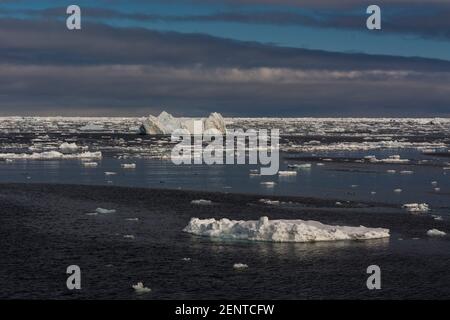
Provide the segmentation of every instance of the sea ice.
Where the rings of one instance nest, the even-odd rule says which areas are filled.
[[[239,263],[235,263],[233,266],[234,269],[239,270],[247,269],[248,267],[248,265],[247,264]]]
[[[412,203],[408,204],[404,204],[402,207],[409,212],[428,212],[430,209],[428,204],[424,203],[418,204],[420,203]]]
[[[151,289],[144,286],[145,285],[141,282],[139,282],[135,285],[132,285],[132,287],[135,291],[135,292],[140,294],[145,293],[151,292]]]
[[[193,200],[192,199],[191,204],[196,205],[212,205],[212,201],[211,200],[207,200],[201,199],[199,200]]]
[[[279,176],[297,176],[297,171],[280,171],[278,172]]]
[[[431,237],[439,237],[446,236],[446,233],[442,231],[436,229],[432,229],[427,231],[427,235]]]
[[[326,241],[349,240],[364,240],[371,239],[386,238],[390,236],[388,229],[359,227],[337,226],[326,225],[316,221],[292,220],[271,220],[267,217],[262,217],[257,221],[234,221],[225,218],[221,220],[192,218],[183,231],[191,234],[226,239],[280,242],[305,242]]]
[[[75,154],[64,154],[58,151],[47,151],[49,152],[35,153],[30,154],[22,153],[21,154],[15,153],[0,153],[0,159],[15,159],[36,160],[47,160],[70,159],[102,159],[102,152],[86,152]]]
[[[260,199],[259,202],[264,204],[271,205],[280,205],[280,201],[278,201],[267,199]]]
[[[59,148],[61,151],[70,152],[76,151],[80,148],[75,144],[77,143],[71,143],[63,142],[59,147]]]
[[[136,164],[132,163],[130,164],[121,164],[121,167],[124,169],[134,169],[136,168]]]
[[[98,165],[98,163],[94,162],[84,162],[83,165],[85,167],[97,167]]]
[[[97,213],[102,214],[107,214],[114,213],[117,211],[114,209],[110,209],[112,210],[101,208],[97,208],[96,211]]]
[[[157,117],[151,115],[145,119],[140,128],[140,132],[143,134],[152,135],[159,135],[157,134],[165,135],[172,134],[176,130],[186,130],[186,132],[193,133],[194,129],[194,119],[186,119],[176,118],[164,111]],[[224,120],[222,116],[218,113],[213,113],[207,118],[199,120],[202,121],[204,130],[215,129],[224,134],[226,133],[226,125]]]

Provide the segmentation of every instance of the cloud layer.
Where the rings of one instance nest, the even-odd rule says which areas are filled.
[[[450,115],[450,62],[427,59],[337,53],[278,47],[256,43],[227,40],[203,35],[157,32],[143,29],[119,28],[95,24],[85,24],[81,32],[69,32],[63,22],[51,22],[2,19],[0,25],[0,114],[56,114],[141,115],[166,109],[180,115],[199,115],[216,110],[230,116],[280,116],[331,115],[348,116],[367,115],[371,116],[400,115]]]

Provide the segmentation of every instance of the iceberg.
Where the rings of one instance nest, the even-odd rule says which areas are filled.
[[[140,127],[139,130],[141,134],[152,135],[168,135],[172,134],[176,130],[185,130],[189,133],[193,133],[194,129],[194,119],[186,119],[176,118],[164,111],[157,117],[151,115],[147,118],[144,121]],[[224,134],[226,133],[226,127],[225,122],[221,114],[217,113],[211,113],[208,118],[201,119],[203,122],[203,126],[204,130],[215,129]]]
[[[258,241],[281,242],[306,242],[327,241],[350,240],[363,240],[385,238],[390,237],[390,230],[381,228],[367,228],[363,226],[358,227],[336,226],[326,225],[316,221],[292,220],[271,220],[267,217],[262,217],[257,221],[238,221],[230,220],[225,218],[220,220],[212,219],[204,219],[192,218],[183,231],[194,235],[205,236],[227,240],[243,240]]]

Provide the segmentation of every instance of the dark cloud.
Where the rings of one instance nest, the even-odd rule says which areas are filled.
[[[214,110],[229,115],[252,116],[256,115],[287,116],[320,115],[375,115],[450,115],[450,62],[429,59],[334,53],[287,48],[221,39],[208,36],[157,32],[141,29],[124,29],[84,23],[82,31],[67,31],[64,22],[42,22],[18,20],[0,20],[0,114],[55,114],[142,115],[163,108],[181,115],[200,115]]]

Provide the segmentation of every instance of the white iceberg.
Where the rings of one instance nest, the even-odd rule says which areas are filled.
[[[376,228],[337,226],[326,225],[316,221],[292,220],[270,220],[266,217],[262,217],[257,221],[238,221],[230,220],[225,218],[220,220],[192,218],[188,225],[182,231],[195,235],[212,237],[227,240],[242,240],[259,241],[282,242],[305,242],[326,241],[349,240],[363,240],[385,238],[390,236],[389,229]]]
[[[168,135],[172,134],[176,130],[185,130],[189,133],[193,133],[194,129],[194,119],[175,118],[170,114],[164,111],[157,117],[151,115],[145,119],[140,128],[140,132],[143,134],[152,135]],[[226,132],[226,125],[224,120],[221,114],[217,113],[211,113],[208,118],[200,119],[203,123],[203,129],[206,130],[213,129],[217,130],[223,134],[227,133]]]

